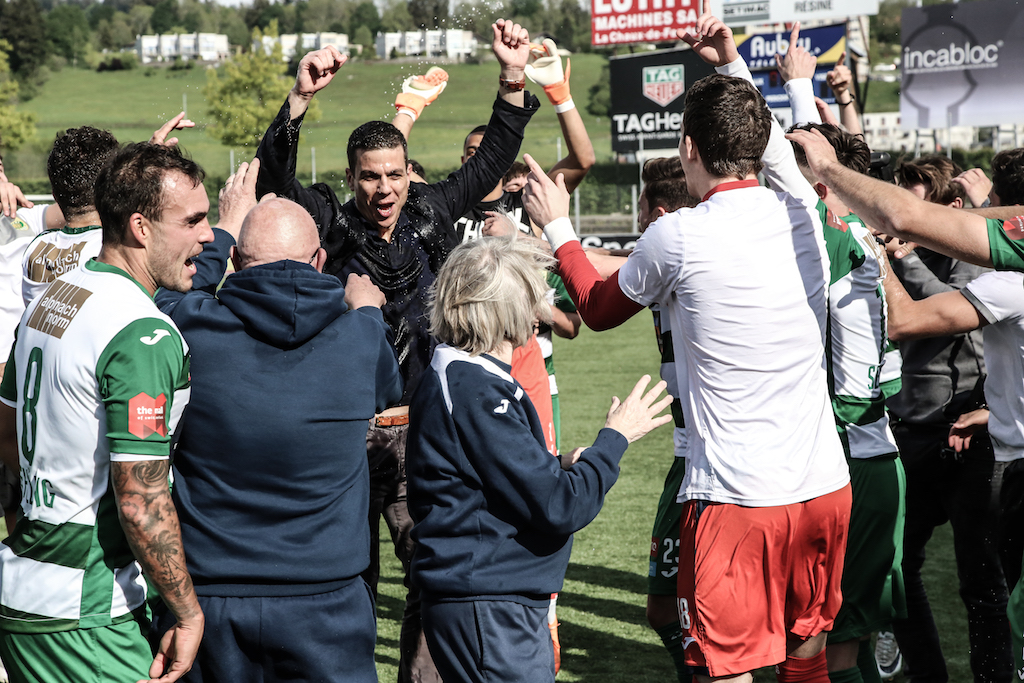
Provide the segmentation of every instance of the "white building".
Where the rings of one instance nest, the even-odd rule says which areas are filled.
[[[347,34],[331,32],[318,32],[319,33],[284,34],[277,37],[263,36],[262,41],[262,47],[267,54],[271,53],[275,44],[280,43],[282,50],[283,61],[290,61],[296,54],[304,56],[307,52],[320,49],[329,45],[333,45],[344,54],[350,54],[349,38]],[[254,40],[252,49],[259,49],[261,45]]]
[[[160,61],[172,61],[178,57],[187,60],[196,60],[213,62],[225,60],[230,56],[230,45],[226,34],[200,33],[184,34],[138,35],[136,39],[135,50],[140,62],[144,64]]]
[[[407,56],[446,57],[452,59],[463,59],[476,53],[477,41],[472,32],[458,29],[437,29],[416,31],[377,33],[375,44],[378,58],[389,59],[394,51]]]

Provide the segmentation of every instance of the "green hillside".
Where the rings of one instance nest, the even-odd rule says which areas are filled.
[[[12,177],[45,177],[44,153],[58,130],[86,124],[109,129],[122,141],[146,140],[155,128],[182,109],[183,95],[187,95],[189,117],[198,123],[196,129],[180,134],[182,146],[213,175],[224,176],[229,169],[229,149],[204,133],[206,105],[202,92],[206,77],[203,69],[173,71],[166,69],[142,68],[130,71],[104,72],[67,68],[53,74],[37,97],[20,107],[37,115],[40,143],[11,155]],[[370,119],[391,119],[395,94],[406,75],[427,70],[425,64],[385,62],[355,62],[346,65],[333,84],[319,95],[323,114],[321,121],[305,125],[298,165],[300,173],[311,171],[309,147],[315,147],[318,172],[345,169],[345,145],[351,129]],[[490,61],[477,65],[463,64],[447,65],[452,80],[439,100],[426,110],[413,132],[409,153],[428,168],[452,168],[458,165],[463,138],[474,126],[487,122],[497,89],[498,63]],[[584,112],[589,88],[598,79],[604,57],[590,54],[572,56],[572,82],[574,95],[601,161],[611,157],[609,120],[599,120]],[[556,162],[556,139],[561,135],[556,115],[541,92],[542,108],[529,126],[523,151],[532,154],[545,166]],[[247,153],[236,148],[236,161],[242,161]]]

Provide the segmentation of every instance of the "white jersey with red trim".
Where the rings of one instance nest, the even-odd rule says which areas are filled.
[[[687,472],[679,500],[703,500],[759,507],[791,504],[836,491],[849,483],[849,474],[830,403],[825,359],[828,265],[821,223],[814,206],[807,206],[794,197],[756,186],[756,181],[741,181],[711,195],[696,207],[665,215],[647,229],[617,277],[624,295],[644,306],[658,303],[670,317],[676,365],[685,364],[685,373],[679,373],[684,415],[688,433]]]

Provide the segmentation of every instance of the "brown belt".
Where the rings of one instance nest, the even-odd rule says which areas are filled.
[[[409,422],[409,416],[407,413],[402,415],[383,415],[375,416],[374,421],[374,426],[379,427],[398,426],[407,425]]]
[[[373,424],[376,427],[404,426],[409,424],[409,410],[408,406],[396,406],[387,409],[378,414],[374,417]]]

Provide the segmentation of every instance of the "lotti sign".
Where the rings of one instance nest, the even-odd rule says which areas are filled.
[[[677,41],[677,31],[691,28],[695,25],[699,11],[698,0],[591,0],[592,29],[592,46],[645,42],[650,43]]]

